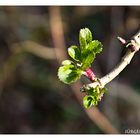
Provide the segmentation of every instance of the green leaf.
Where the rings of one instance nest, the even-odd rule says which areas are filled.
[[[63,62],[62,60],[62,65],[69,65],[73,63],[71,60],[64,60]]]
[[[83,99],[83,104],[85,108],[88,108],[92,106],[93,104],[94,99],[93,96],[89,95],[86,95]]]
[[[79,40],[81,48],[82,49],[89,43],[92,41],[92,34],[88,28],[83,28],[85,29],[81,29],[79,35]]]
[[[77,61],[80,61],[81,59],[81,53],[78,47],[73,45],[74,46],[69,47],[68,49],[68,53],[71,57],[72,58]]]
[[[97,105],[98,103],[101,99],[106,89],[105,87],[101,88],[97,85],[95,88],[88,88],[90,89],[86,90],[87,94],[87,96],[92,97],[92,105]]]
[[[102,45],[103,47],[102,43],[97,40],[93,40],[88,46],[87,49],[89,49],[89,50],[94,52],[96,54],[101,52],[102,50]]]
[[[81,54],[82,64],[82,70],[84,70],[89,67],[91,66],[91,64],[93,61],[95,57],[95,53],[92,51],[91,51],[89,47],[87,47],[83,50],[82,50]]]
[[[61,66],[58,70],[58,76],[60,80],[61,81],[65,83],[65,84],[69,84],[76,81],[76,80],[80,78],[81,74],[81,70],[77,69],[74,65],[70,64],[71,65],[67,65]]]
[[[82,67],[83,71],[84,70],[89,67],[91,66],[91,64],[93,61],[97,53],[100,53],[102,50],[102,46],[101,42],[97,41],[99,40],[95,40],[91,42],[87,45],[86,46],[82,51],[81,54],[82,64],[83,62]]]
[[[107,88],[105,87],[101,89],[101,93],[106,93],[107,92]]]
[[[95,54],[93,53],[85,53],[82,57],[84,58],[82,62],[82,70],[86,70],[85,69],[90,67],[92,62],[93,62],[94,58],[95,58]]]

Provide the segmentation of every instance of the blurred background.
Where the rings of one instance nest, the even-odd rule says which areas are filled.
[[[86,82],[85,78],[71,85],[66,85],[59,81],[57,75],[57,71],[61,61],[67,58],[67,48],[71,45],[75,44],[79,45],[78,42],[79,30],[85,27],[89,28],[93,34],[93,39],[99,39],[103,44],[103,51],[95,60],[92,66],[92,68],[98,77],[101,77],[111,71],[121,59],[126,50],[117,39],[117,35],[129,40],[139,29],[140,25],[140,7],[94,6],[69,6],[61,7],[39,6],[37,7],[0,7],[0,133],[19,133],[42,134],[95,134],[118,133],[125,133],[125,130],[130,129],[140,129],[140,55],[138,52],[124,71],[107,86],[108,90],[99,105],[88,110],[84,109],[81,103],[83,96],[80,92],[81,83]]]

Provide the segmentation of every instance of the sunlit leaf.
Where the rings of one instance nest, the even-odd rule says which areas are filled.
[[[88,108],[92,106],[93,104],[94,99],[93,96],[89,95],[86,95],[83,99],[83,104],[85,108]]]
[[[62,65],[69,65],[73,63],[71,60],[64,60],[63,62],[62,60]]]
[[[91,50],[92,51],[96,54],[101,52],[102,50],[102,45],[103,47],[102,43],[97,40],[93,40],[89,45],[87,49]]]
[[[88,51],[82,54],[83,61],[82,62],[82,69],[85,70],[85,69],[90,67],[95,57],[95,54],[90,52],[88,54]]]
[[[76,81],[76,80],[80,78],[81,74],[81,71],[75,67],[75,66],[71,64],[72,65],[67,65],[61,66],[58,70],[58,76],[60,80],[61,81],[67,84],[69,84]]]
[[[81,48],[82,49],[89,43],[92,41],[92,35],[91,31],[87,28],[83,28],[85,29],[81,29],[79,35],[79,40]]]
[[[69,47],[68,49],[68,53],[71,57],[72,58],[77,61],[80,61],[81,59],[81,53],[78,47],[73,45],[74,46]]]

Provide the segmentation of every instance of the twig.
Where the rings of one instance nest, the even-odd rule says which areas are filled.
[[[51,6],[53,7],[49,7],[49,11],[50,25],[52,35],[54,46],[55,51],[56,55],[57,58],[60,58],[56,60],[58,60],[58,61],[61,65],[61,63],[67,56],[67,54],[63,52],[66,52],[65,43],[63,28],[61,16],[60,15],[60,11],[59,7]]]
[[[13,53],[23,52],[27,52],[39,57],[44,59],[51,60],[55,60],[56,58],[54,51],[54,49],[49,47],[44,46],[32,41],[28,40],[29,41],[19,42],[21,43],[16,43],[12,45],[12,49]]]
[[[140,48],[140,30],[133,38],[132,40],[131,38],[130,44],[133,49],[133,52],[131,48],[127,50],[126,54],[124,56],[119,64],[108,74],[103,77],[97,81],[90,84],[88,84],[82,88],[87,88],[87,89],[91,87],[95,88],[98,84],[101,87],[103,87],[108,83],[114,79],[118,74],[119,76],[119,74],[131,61],[134,55]]]

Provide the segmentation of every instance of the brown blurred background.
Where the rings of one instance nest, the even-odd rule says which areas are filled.
[[[94,134],[115,133],[114,128],[120,133],[125,133],[125,129],[140,129],[140,54],[138,53],[135,55],[130,65],[114,80],[108,84],[108,90],[103,99],[95,110],[92,107],[93,114],[83,109],[79,102],[83,96],[79,90],[80,85],[75,86],[75,85],[70,86],[64,84],[58,80],[57,73],[58,68],[60,65],[60,61],[68,57],[66,51],[69,46],[73,44],[78,44],[78,35],[81,28],[87,27],[92,31],[94,39],[100,40],[103,44],[103,53],[98,55],[92,66],[97,76],[102,77],[112,69],[120,61],[126,50],[117,39],[117,36],[121,36],[129,40],[139,29],[140,25],[140,7],[126,6],[127,7],[99,6],[73,6],[57,7],[39,6],[37,7],[0,7],[0,133],[19,133],[42,134]],[[112,126],[107,132],[105,127],[107,127],[102,120],[102,114],[109,121]],[[81,82],[85,82],[85,78]]]

